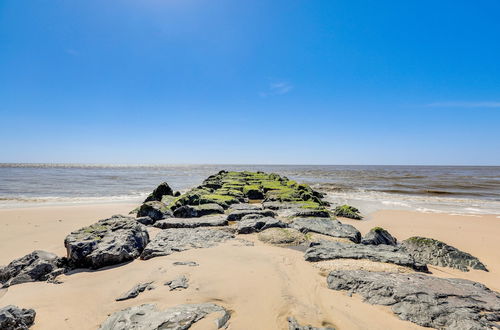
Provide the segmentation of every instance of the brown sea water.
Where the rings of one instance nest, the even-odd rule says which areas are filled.
[[[317,189],[326,193],[332,203],[352,203],[368,211],[391,208],[398,209],[413,209],[422,211],[473,214],[500,214],[500,167],[428,166],[346,166],[324,165],[319,166],[277,165],[127,165],[44,164],[0,164],[0,207],[24,206],[44,204],[108,202],[123,201],[139,201],[161,182],[166,181],[176,190],[184,191],[201,183],[206,177],[223,169],[275,172],[293,179],[310,184]]]

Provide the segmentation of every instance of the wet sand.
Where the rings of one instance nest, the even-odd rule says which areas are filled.
[[[424,329],[409,322],[398,320],[387,307],[364,304],[359,296],[349,297],[346,293],[329,290],[320,269],[303,260],[303,253],[293,249],[267,245],[257,240],[256,235],[240,235],[239,238],[253,242],[253,247],[240,240],[232,240],[213,248],[186,251],[144,261],[138,260],[122,265],[96,271],[76,271],[59,277],[63,284],[39,282],[16,285],[0,291],[0,306],[11,304],[35,309],[37,313],[36,322],[32,329],[95,329],[112,313],[127,307],[153,302],[162,308],[184,303],[214,302],[232,311],[229,329],[287,329],[286,318],[293,315],[301,323],[316,326],[334,326],[339,329]],[[491,269],[489,273],[474,271],[465,273],[448,269],[432,267],[433,273],[438,276],[459,277],[480,281],[500,292],[500,262],[497,239],[500,232],[500,220],[494,216],[468,217],[393,211],[380,211],[363,221],[345,221],[353,224],[363,233],[375,226],[382,226],[401,240],[416,234],[440,239],[480,258]],[[0,264],[5,264],[36,249],[40,249],[64,255],[63,239],[69,232],[114,214],[125,214],[137,205],[109,204],[0,210]],[[143,293],[134,299],[118,302],[114,300],[139,282],[154,281],[155,289]],[[189,278],[189,289],[171,292],[163,283],[183,274]],[[200,265],[195,267],[172,265],[176,261],[195,261]],[[211,329],[214,323],[206,322],[195,328]]]

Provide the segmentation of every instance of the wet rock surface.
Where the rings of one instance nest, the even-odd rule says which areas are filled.
[[[151,284],[154,282],[147,282],[145,283],[141,283],[136,285],[131,289],[119,297],[114,300],[119,301],[121,301],[136,298],[138,295],[146,290],[151,290],[155,287]]]
[[[412,237],[401,242],[402,248],[416,260],[420,262],[438,266],[449,267],[458,269],[462,271],[467,271],[471,268],[480,270],[487,271],[486,266],[475,257],[443,242],[429,238],[421,237]]]
[[[85,227],[73,232],[67,236],[64,243],[68,253],[68,261],[72,267],[79,267],[96,269],[106,266],[114,265],[135,259],[140,255],[146,245],[149,241],[149,237],[146,227],[136,221],[135,218],[118,215],[107,219],[101,220],[91,226]]]
[[[289,317],[288,320],[288,330],[335,330],[335,328],[329,327],[313,327],[309,325],[300,325],[295,318],[291,317]]]
[[[242,220],[238,223],[238,234],[248,234],[261,231],[270,228],[284,228],[288,226],[281,221],[277,219],[270,217],[259,217],[257,218],[249,218]]]
[[[408,254],[397,247],[386,245],[344,244],[346,243],[321,241],[322,242],[311,244],[312,246],[306,250],[305,259],[312,262],[335,259],[365,259],[378,262],[389,263],[412,268],[418,271],[428,271],[427,266],[416,261]]]
[[[224,209],[220,205],[216,204],[203,204],[201,205],[185,205],[177,208],[173,211],[173,215],[178,218],[189,218],[198,217],[215,214],[224,214]]]
[[[362,239],[361,242],[362,244],[371,245],[378,245],[382,244],[396,246],[397,244],[397,239],[392,236],[388,231],[384,229],[379,227],[374,227],[376,228],[372,228]]]
[[[347,238],[351,240],[356,243],[360,243],[361,236],[360,232],[355,228],[348,224],[344,224],[337,220],[333,220],[328,218],[297,218],[291,223],[290,227],[298,230],[304,233],[313,232],[334,237]]]
[[[176,252],[197,248],[206,248],[214,246],[229,239],[234,238],[234,235],[226,231],[215,229],[204,228],[203,227],[190,229],[185,228],[171,229],[165,229],[160,232],[156,236],[145,248],[141,255],[141,259],[146,260],[155,257],[169,255]]]
[[[208,315],[213,313],[217,313],[218,317],[215,324],[218,329],[226,326],[230,318],[230,313],[225,309],[218,305],[210,303],[192,304],[180,305],[160,311],[152,304],[147,304],[131,307],[118,312],[113,313],[100,327],[101,330],[118,330],[141,329],[147,330],[172,329],[181,330],[189,328]]]
[[[9,305],[0,309],[0,329],[5,330],[24,330],[29,328],[33,324],[35,319],[36,313],[33,309],[28,309],[20,308],[13,305]]]
[[[345,290],[353,293],[357,293],[364,297],[367,302],[373,304],[391,306],[393,312],[400,318],[422,326],[440,329],[488,329],[499,326],[494,323],[500,320],[500,295],[479,283],[460,279],[437,278],[417,273],[411,274],[402,274],[379,272],[357,271],[334,271],[328,275],[327,282],[329,288],[335,290]]]
[[[172,280],[166,282],[165,285],[169,286],[170,290],[170,291],[177,290],[187,289],[189,287],[188,280],[186,276],[182,275]]]
[[[55,254],[39,250],[36,250],[29,254],[20,258],[14,260],[6,266],[0,268],[0,287],[6,287],[17,284],[38,281],[45,281],[53,279],[56,276],[65,272],[62,259]]]
[[[225,216],[204,216],[206,217],[194,218],[171,218],[163,220],[157,221],[153,226],[164,229],[173,228],[194,228],[199,227],[222,226],[227,226],[228,222]]]

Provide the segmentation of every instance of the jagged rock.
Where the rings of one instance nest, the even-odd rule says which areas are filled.
[[[271,217],[265,217],[261,218],[257,218],[242,220],[238,223],[238,234],[249,234],[255,232],[259,232],[259,231],[274,227],[285,228],[287,225],[279,220]]]
[[[360,243],[361,236],[360,232],[355,228],[348,224],[344,224],[337,220],[326,218],[297,218],[292,222],[291,227],[296,229],[304,233],[313,232],[330,236],[334,237],[347,238],[351,240],[356,243]]]
[[[212,229],[200,227],[200,228],[189,229],[185,228],[173,229],[165,229],[160,232],[156,236],[145,248],[141,255],[141,259],[146,260],[155,257],[169,255],[173,253],[196,248],[206,248],[214,246],[229,239],[234,238],[234,235],[226,231],[216,229]]]
[[[195,266],[199,266],[200,265],[196,262],[192,261],[184,261],[180,262],[174,262],[173,265],[177,266],[181,266],[181,265],[193,267]]]
[[[491,290],[479,283],[461,279],[438,278],[416,273],[412,274],[403,274],[379,272],[359,271],[332,271],[327,278],[328,288],[335,290],[346,290],[352,293],[357,293],[364,297],[368,303],[382,305],[391,306],[394,313],[401,319],[413,322],[421,326],[442,329],[487,329],[498,327],[494,322],[500,321],[500,294]]]
[[[186,276],[183,275],[165,283],[166,286],[167,284],[170,288],[170,291],[177,290],[186,289],[189,287],[188,280]]]
[[[297,210],[292,212],[290,216],[295,217],[309,217],[326,218],[330,218],[330,214],[327,210],[323,209],[316,209],[298,208]]]
[[[228,221],[237,221],[241,220],[244,216],[253,214],[256,215],[261,215],[267,217],[274,217],[277,215],[271,210],[255,210],[249,209],[251,210],[237,210],[230,213],[227,218]]]
[[[239,204],[234,204],[230,206],[229,211],[232,212],[238,210],[262,210],[262,204],[255,204],[241,203],[237,203]]]
[[[284,245],[300,245],[306,241],[305,235],[295,229],[287,228],[270,228],[260,232],[258,235],[258,239],[263,242],[271,244]]]
[[[377,245],[381,244],[397,246],[397,239],[392,236],[388,231],[384,229],[379,227],[374,227],[376,228],[373,228],[365,235],[361,241],[362,244],[369,245]]]
[[[288,329],[291,330],[335,330],[335,328],[329,327],[323,327],[319,328],[317,327],[313,327],[309,325],[305,326],[301,326],[294,317],[289,317],[288,320]]]
[[[152,201],[161,201],[163,196],[167,195],[168,196],[172,196],[174,195],[173,191],[169,185],[165,182],[163,182],[155,189],[153,191],[145,200],[144,203]]]
[[[173,213],[175,217],[180,218],[191,218],[204,216],[208,215],[219,214],[224,214],[224,209],[220,205],[216,204],[202,204],[200,205],[194,205],[196,206],[189,205],[185,205],[175,209]]]
[[[360,214],[358,209],[354,207],[347,205],[340,205],[342,206],[337,206],[334,210],[334,215],[336,216],[348,218],[357,220],[361,220],[363,218]]]
[[[311,244],[311,247],[306,250],[305,259],[312,262],[335,259],[366,259],[378,262],[390,263],[402,266],[410,267],[418,271],[428,271],[427,266],[416,261],[408,254],[400,249],[400,248],[388,245],[374,245],[352,244],[347,244],[339,242],[321,241],[321,242]]]
[[[141,216],[143,217],[138,217],[137,216],[136,221],[144,225],[149,226],[154,224],[155,222],[155,220],[154,220],[148,216]]]
[[[263,208],[274,210],[289,209],[293,208],[297,208],[297,204],[295,203],[290,203],[275,201],[267,201],[262,203]]]
[[[471,255],[445,243],[434,239],[422,237],[411,237],[401,243],[403,249],[412,256],[416,260],[420,262],[438,266],[450,267],[458,269],[462,271],[469,271],[470,268],[488,271],[484,264],[480,262],[477,258]]]
[[[244,216],[243,216],[240,221],[242,221],[250,219],[258,219],[263,218],[265,217],[261,214],[248,214]]]
[[[148,201],[150,202],[143,203],[140,207],[137,213],[137,217],[147,216],[151,218],[156,221],[167,218],[173,217],[173,214],[166,204],[158,201]]]
[[[152,285],[153,282],[148,282],[146,283],[142,283],[138,284],[118,298],[114,299],[117,301],[121,301],[136,298],[138,295],[146,290],[151,290],[155,288]]]
[[[136,221],[135,218],[118,215],[113,216],[113,217],[99,221],[91,226],[85,227],[73,232],[67,236],[64,243],[67,250],[69,263],[74,267],[79,267],[96,269],[106,266],[118,264],[134,259],[140,255],[146,245],[149,241],[149,237],[146,227]]]
[[[204,216],[206,217],[194,218],[171,218],[164,220],[157,221],[153,226],[164,229],[171,228],[194,228],[198,227],[221,226],[227,226],[228,222],[225,216]]]
[[[33,309],[28,309],[20,308],[13,305],[9,305],[0,309],[0,329],[5,330],[24,330],[29,328],[33,324],[35,319],[36,313]]]
[[[29,254],[14,260],[6,266],[0,268],[0,283],[4,287],[27,282],[40,281],[45,281],[56,277],[65,271],[62,260],[55,254],[43,251],[37,250]]]
[[[209,303],[193,304],[180,305],[161,311],[160,312],[154,304],[147,304],[131,307],[114,313],[100,326],[100,330],[127,330],[132,329],[157,330],[164,329],[183,330],[188,329],[197,322],[212,313],[216,313],[220,315],[216,320],[216,327],[219,329],[225,326],[230,318],[230,313],[224,308],[215,304]]]

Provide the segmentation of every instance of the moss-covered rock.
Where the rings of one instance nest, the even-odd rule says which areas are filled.
[[[145,200],[144,202],[155,201],[161,201],[163,196],[172,196],[174,195],[173,191],[169,185],[165,182],[163,182],[155,189],[153,191]]]
[[[360,214],[359,210],[357,208],[347,205],[340,205],[342,206],[337,206],[334,210],[334,215],[339,217],[343,217],[357,220],[361,220],[363,218]]]

